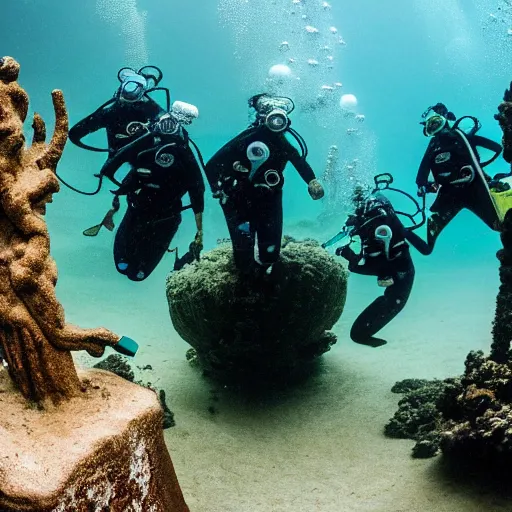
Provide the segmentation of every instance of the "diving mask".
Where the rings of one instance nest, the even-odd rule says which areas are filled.
[[[135,102],[141,100],[148,88],[148,82],[146,78],[130,68],[122,68],[118,74],[118,79],[120,80],[121,84],[118,89],[117,95],[120,100],[128,102]]]
[[[127,102],[133,102],[140,101],[147,92],[155,88],[161,80],[163,75],[160,69],[154,66],[145,66],[136,71],[134,69],[127,67],[121,68],[118,73],[118,78],[121,83],[118,89],[117,96],[120,99]]]
[[[280,109],[273,109],[265,118],[265,124],[268,129],[273,132],[281,132],[287,129],[289,124],[289,120],[288,116],[286,112]]]
[[[265,95],[261,95],[251,104],[256,111],[257,117],[264,122],[268,129],[274,132],[280,132],[286,130],[290,123],[288,116],[294,110],[295,106],[292,100],[286,97],[276,97]]]
[[[446,118],[438,114],[435,114],[428,118],[425,122],[423,131],[425,136],[432,137],[436,135],[446,127],[448,122]]]

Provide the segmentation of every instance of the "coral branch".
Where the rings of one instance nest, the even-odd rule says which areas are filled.
[[[86,350],[95,357],[102,355],[106,346],[118,344],[119,336],[106,329],[82,329],[66,323],[63,309],[55,295],[57,272],[55,263],[50,256],[50,240],[44,217],[47,203],[52,202],[52,195],[60,190],[55,170],[67,140],[68,118],[62,91],[52,91],[56,121],[55,130],[50,144],[45,144],[46,128],[43,119],[36,113],[33,123],[34,132],[32,146],[24,148],[23,121],[28,109],[28,96],[15,81],[20,67],[12,58],[4,58],[0,64],[0,341],[12,379],[24,396],[45,405],[72,397],[80,392],[80,383],[69,350]]]
[[[46,139],[46,127],[44,121],[38,113],[35,113],[34,115],[32,127],[34,131],[32,143],[33,145],[35,144],[44,143]]]
[[[0,59],[0,80],[7,84],[16,81],[19,75],[20,65],[11,57],[6,56]]]
[[[56,90],[52,92],[52,96],[56,120],[54,133],[48,148],[37,162],[40,169],[50,169],[54,171],[58,162],[60,159],[66,143],[69,125],[67,112],[63,95],[61,90]]]

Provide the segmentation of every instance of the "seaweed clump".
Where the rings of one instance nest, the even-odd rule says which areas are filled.
[[[109,371],[130,382],[134,382],[135,378],[134,372],[129,364],[125,358],[117,354],[112,354],[107,357],[94,365],[93,367],[99,369]]]
[[[94,365],[94,368],[111,372],[124,379],[142,386],[153,390],[157,394],[163,413],[163,429],[166,429],[175,426],[174,413],[171,411],[166,402],[166,395],[164,390],[157,391],[150,383],[145,383],[141,380],[135,381],[135,373],[125,357],[118,354],[112,354]],[[142,369],[152,369],[149,365]]]
[[[271,275],[252,279],[243,278],[234,267],[231,245],[224,244],[207,253],[197,262],[169,275],[167,282],[167,294],[172,322],[178,334],[196,350],[187,356],[202,368],[206,374],[222,381],[255,383],[291,375],[330,349],[337,337],[330,331],[342,314],[346,299],[347,271],[313,240],[300,241],[285,238],[280,260],[275,264]]]

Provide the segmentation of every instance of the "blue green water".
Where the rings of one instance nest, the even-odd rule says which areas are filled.
[[[21,64],[20,82],[30,95],[32,113],[37,110],[51,127],[53,120],[50,92],[55,88],[63,89],[72,125],[112,96],[117,85],[116,70],[125,65],[160,65],[173,98],[197,104],[201,115],[189,130],[206,158],[247,125],[246,101],[250,95],[264,89],[269,66],[287,61],[278,48],[279,42],[296,37],[297,18],[271,14],[291,8],[292,0],[43,0],[5,0],[0,21],[1,53],[15,57]],[[397,184],[413,194],[416,172],[428,142],[418,124],[422,111],[440,100],[458,115],[476,115],[483,124],[481,135],[500,141],[501,133],[493,115],[511,78],[512,14],[507,2],[496,0],[356,0],[331,0],[330,20],[347,44],[334,48],[334,67],[328,79],[344,83],[334,94],[352,93],[358,97],[358,112],[366,117],[356,138],[346,135],[347,122],[328,112],[309,114],[300,111],[300,101],[292,125],[309,141],[310,161],[318,176],[323,174],[329,145],[339,144],[342,159],[360,158],[365,167],[363,179],[376,172],[393,172]],[[207,402],[200,381],[194,381],[182,359],[186,344],[172,337],[162,283],[172,264],[169,256],[145,283],[132,283],[116,273],[111,255],[113,236],[106,232],[94,239],[82,237],[82,230],[100,221],[111,201],[107,189],[95,198],[82,197],[63,187],[46,214],[52,238],[52,251],[60,271],[59,293],[71,321],[89,325],[101,324],[135,337],[141,344],[141,361],[152,363],[161,374],[158,379],[174,393],[179,425],[172,440],[186,497],[203,505],[195,510],[289,510],[282,506],[233,506],[219,498],[211,508],[205,508],[194,479],[196,465],[209,463],[188,452],[207,427],[194,431],[193,400]],[[442,234],[432,257],[414,255],[418,277],[408,308],[393,322],[388,331],[395,339],[381,356],[349,346],[347,355],[336,346],[328,363],[332,375],[338,375],[337,363],[342,360],[343,370],[357,378],[359,361],[367,378],[381,379],[387,385],[420,369],[423,377],[441,376],[455,372],[469,349],[486,346],[497,279],[496,253],[500,238],[470,213],[462,212]],[[285,231],[302,234],[335,232],[338,223],[327,226],[317,223],[324,205],[310,200],[304,183],[290,167],[285,188]],[[60,175],[78,187],[91,190],[97,185],[93,175],[102,164],[103,155],[88,153],[68,143],[59,167]],[[337,329],[343,336],[339,343],[350,344],[345,332],[355,316],[377,292],[365,277],[351,280],[347,309]],[[205,240],[207,250],[227,234],[218,204],[208,198],[205,216]],[[242,427],[237,431],[234,418],[229,415],[229,425],[215,423],[216,436],[226,435],[224,458],[231,443],[239,446],[251,414],[241,411]],[[409,510],[474,510],[468,506],[440,508],[435,485],[424,492],[433,508],[409,499]],[[186,247],[195,234],[192,216],[187,214],[175,242]],[[299,95],[301,100],[315,99],[318,91],[311,88],[318,70],[312,68]],[[389,505],[346,508],[302,506],[294,510],[400,510]],[[458,329],[476,336],[465,344],[464,339],[447,348],[443,340],[452,340]],[[213,477],[202,493],[214,492],[217,485],[228,488],[227,478],[220,483]],[[273,485],[261,474],[254,481],[264,492]],[[262,445],[252,444],[253,457],[272,437],[262,433]],[[333,427],[327,423],[315,435],[334,436]],[[356,481],[361,469],[352,458],[350,471]],[[489,173],[505,171],[505,164],[498,160]],[[305,12],[320,0],[301,0]],[[318,441],[327,456],[329,441]],[[424,357],[425,364],[413,361],[416,353]],[[324,475],[324,481],[341,481],[331,475]],[[330,387],[325,396],[338,400]],[[242,494],[246,488],[232,475]],[[205,425],[212,420],[206,414],[200,419]],[[364,452],[353,454],[366,463]],[[237,464],[245,459],[237,450]],[[406,448],[396,457],[408,457]],[[382,422],[390,411],[381,410]],[[402,369],[395,362],[407,359]],[[403,484],[414,493],[415,485]],[[299,463],[290,455],[288,463]],[[307,52],[296,58],[310,58]],[[407,345],[405,356],[399,347]],[[307,228],[297,226],[307,220]],[[285,425],[295,425],[289,417]]]
[[[276,43],[289,38],[300,23],[283,15],[271,18],[272,8],[279,12],[292,1],[254,3],[231,0],[205,2],[199,7],[192,2],[164,1],[115,2],[111,0],[84,2],[35,1],[8,2],[1,21],[3,54],[11,54],[22,63],[21,82],[31,96],[31,104],[50,124],[53,116],[49,94],[52,88],[63,88],[73,124],[114,94],[117,68],[127,64],[155,63],[163,68],[165,85],[170,87],[173,98],[197,104],[201,116],[190,131],[206,158],[247,124],[246,98],[252,93],[264,89],[269,64],[286,62],[287,55],[279,54]],[[329,145],[336,142],[344,152],[364,159],[367,148],[360,139],[368,140],[374,153],[369,171],[394,173],[397,183],[412,192],[415,174],[427,142],[416,123],[426,106],[442,100],[458,115],[470,114],[479,117],[483,124],[481,134],[499,140],[499,128],[492,116],[509,79],[507,63],[512,37],[507,35],[511,12],[497,10],[507,4],[498,0],[462,3],[456,0],[429,2],[397,0],[384,7],[373,0],[354,2],[334,1],[329,16],[348,45],[333,49],[334,71],[330,76],[344,85],[337,93],[354,93],[359,101],[358,111],[366,116],[358,142],[352,143],[336,119],[319,128],[318,117],[298,112],[293,117],[294,126],[310,143],[310,160],[318,175],[322,174]],[[66,217],[66,230],[75,225],[77,234],[101,213],[107,199],[104,193],[100,200],[83,198],[63,189],[49,217],[50,225],[63,229],[59,214]],[[487,247],[496,237],[470,215],[463,213],[440,239],[439,252],[443,251],[444,240],[452,247],[462,245],[467,254],[489,253]],[[61,174],[74,184],[90,190],[95,184],[93,176],[104,156],[87,153],[69,144],[60,167]],[[305,188],[292,169],[288,170],[285,200],[287,222],[316,218],[322,206],[309,200]],[[244,23],[245,32],[224,14],[248,13],[255,22]],[[222,225],[216,204],[209,202],[207,217]],[[206,224],[207,242],[215,243],[218,229]],[[301,12],[314,12],[312,0],[303,0]],[[316,91],[302,90],[299,99],[314,99]],[[76,243],[84,247],[90,242],[77,236]],[[497,173],[502,163],[493,165]],[[457,254],[447,260],[460,260]]]

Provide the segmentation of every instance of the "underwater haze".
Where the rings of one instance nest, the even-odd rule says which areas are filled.
[[[4,0],[0,26],[1,54],[13,56],[21,65],[19,82],[31,97],[27,133],[33,111],[41,113],[51,131],[54,116],[50,92],[62,88],[72,126],[112,97],[118,85],[117,72],[122,66],[160,66],[172,100],[180,100],[198,106],[200,116],[188,129],[206,160],[248,125],[247,98],[262,91],[292,96],[296,104],[292,125],[308,142],[309,161],[326,190],[326,198],[313,202],[297,172],[289,165],[284,190],[284,234],[327,240],[344,224],[354,184],[371,184],[374,174],[391,172],[398,187],[416,196],[415,176],[428,143],[419,123],[426,107],[443,101],[457,116],[474,115],[483,123],[479,134],[500,142],[502,133],[493,116],[512,77],[512,3],[508,0],[141,0]],[[134,364],[153,368],[145,378],[166,391],[177,425],[165,434],[185,499],[193,512],[503,511],[512,509],[510,497],[448,473],[438,460],[411,460],[411,442],[385,439],[382,428],[396,408],[397,397],[389,391],[395,381],[405,378],[443,378],[461,373],[468,350],[488,350],[498,279],[499,236],[466,209],[440,235],[434,253],[427,258],[412,250],[417,279],[407,307],[383,332],[389,344],[376,350],[352,343],[348,333],[355,318],[379,292],[372,278],[351,275],[345,312],[334,329],[339,342],[323,358],[321,371],[300,387],[257,400],[235,396],[205,380],[186,363],[185,352],[189,347],[172,328],[165,293],[165,279],[172,267],[174,255],[168,254],[148,280],[133,283],[116,272],[112,256],[113,234],[104,230],[96,237],[83,237],[83,230],[100,222],[113,199],[106,185],[96,197],[81,196],[63,186],[48,209],[47,219],[59,274],[58,293],[70,322],[86,326],[104,325],[136,339],[141,345]],[[88,152],[68,143],[58,169],[61,178],[82,190],[95,190],[104,154]],[[222,211],[207,188],[204,227],[206,251],[228,235]],[[187,211],[173,244],[185,251],[195,234],[193,214]],[[325,183],[328,154],[332,146],[338,147],[335,177]],[[488,173],[509,172],[504,161],[499,158]],[[340,102],[343,95],[355,95],[358,104],[343,108]],[[102,147],[107,143],[102,133],[87,139]],[[92,365],[93,359],[79,355],[79,362]]]

